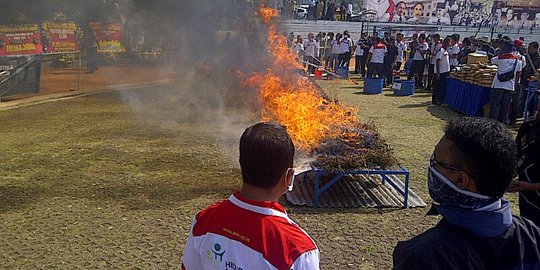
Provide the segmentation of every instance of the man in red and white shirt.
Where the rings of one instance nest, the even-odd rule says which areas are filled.
[[[521,58],[514,53],[512,40],[503,40],[504,44],[499,55],[491,59],[492,64],[497,65],[498,69],[493,81],[490,97],[490,118],[498,120],[500,122],[508,124],[509,120],[508,115],[510,103],[520,79],[521,73],[523,66]],[[499,75],[509,72],[513,72],[514,76],[512,79],[504,82],[499,80]]]
[[[319,251],[314,241],[297,225],[289,218],[285,210],[278,202],[281,195],[292,188],[294,172],[293,167],[294,146],[290,137],[282,126],[269,123],[259,123],[245,130],[240,140],[240,162],[243,180],[242,190],[233,194],[226,200],[211,206],[196,215],[184,252],[182,270],[205,269],[244,269],[314,270],[319,270]]]
[[[375,38],[376,43],[370,48],[367,61],[368,63],[367,78],[374,78],[375,74],[380,78],[385,78],[385,73],[384,58],[388,51],[386,45],[382,42],[380,36]]]

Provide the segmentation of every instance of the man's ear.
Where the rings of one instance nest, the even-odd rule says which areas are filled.
[[[285,179],[287,187],[288,185],[289,187],[292,183],[294,174],[294,170],[293,168],[289,168],[287,171],[286,175],[286,179]]]
[[[472,178],[467,173],[463,171],[459,171],[457,174],[456,182],[455,183],[459,188],[463,190],[474,191],[476,190],[476,187]]]

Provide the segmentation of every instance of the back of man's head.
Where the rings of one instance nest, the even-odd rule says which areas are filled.
[[[266,188],[271,188],[275,186],[288,169],[293,166],[293,162],[295,150],[293,143],[285,128],[277,124],[271,123],[259,123],[246,129],[242,135],[240,141],[240,163],[244,182],[257,187]]]
[[[490,196],[502,197],[506,190],[510,184],[515,172],[516,166],[516,146],[513,137],[504,125],[496,121],[484,118],[468,117],[452,119],[445,128],[445,138],[453,143],[457,146],[454,150],[453,156],[456,157],[454,161],[459,167],[464,168],[472,174],[471,176],[477,187],[479,194]]]

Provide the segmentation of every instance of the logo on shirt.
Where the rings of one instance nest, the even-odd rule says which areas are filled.
[[[225,250],[222,250],[222,248],[220,244],[216,243],[213,247],[212,249],[207,250],[206,254],[208,259],[212,264],[215,267],[219,267],[220,263],[223,262],[223,255],[225,254]]]

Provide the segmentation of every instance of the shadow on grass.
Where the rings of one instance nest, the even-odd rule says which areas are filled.
[[[129,209],[136,210],[145,210],[162,208],[166,208],[174,205],[183,204],[184,202],[207,196],[216,195],[228,196],[238,187],[234,185],[227,186],[221,185],[206,185],[183,187],[177,185],[171,184],[166,185],[162,184],[151,183],[151,184],[140,186],[126,186],[97,188],[92,196],[83,195],[83,197],[101,202],[111,202],[116,205],[123,205]]]
[[[392,92],[393,93],[387,93],[383,95],[389,97],[405,98],[410,98],[413,96],[411,95],[396,95]]]
[[[369,96],[378,95],[376,94],[369,94],[362,92],[356,92],[352,94],[359,95],[364,95]]]
[[[22,209],[26,208],[27,205],[35,203],[39,201],[43,197],[47,190],[37,187],[26,187],[4,186],[0,186],[0,214],[13,210]]]
[[[447,121],[448,121],[453,118],[462,116],[464,115],[448,107],[440,106],[436,105],[434,106],[429,106],[427,107],[427,111],[431,113],[434,116],[442,120]]]
[[[86,189],[70,188],[66,189],[51,187],[53,188],[37,187],[18,187],[8,186],[0,187],[0,214],[16,210],[28,209],[32,204],[38,204],[42,201],[58,197],[68,197],[92,200],[100,203],[104,203],[117,206],[121,205],[130,209],[139,210],[143,210],[165,208],[198,198],[206,196],[217,195],[227,196],[237,189],[239,185],[231,184],[227,184],[215,185],[211,184],[191,185],[186,186],[175,183],[160,183],[154,182],[141,185],[124,185],[108,187],[93,187]]]
[[[401,210],[408,210],[403,208],[392,208],[388,207],[384,208],[370,208],[366,207],[352,208],[341,208],[319,207],[319,208],[304,206],[297,206],[290,204],[284,197],[280,197],[279,203],[286,207],[289,214],[317,215],[325,213],[329,213],[358,214],[385,214],[390,213]]]
[[[427,107],[431,105],[431,103],[430,101],[426,101],[426,102],[412,104],[408,104],[399,106],[399,108],[414,108]]]
[[[415,97],[417,97],[424,98],[433,96],[429,93],[424,92],[422,93],[417,93],[419,94],[415,93],[414,96]]]

